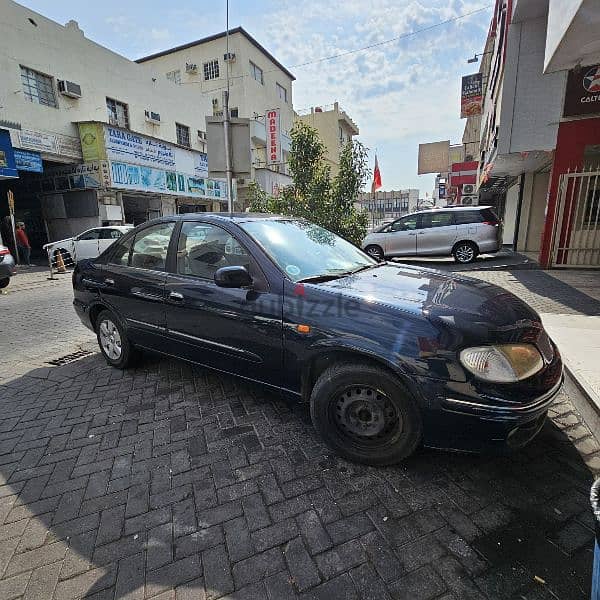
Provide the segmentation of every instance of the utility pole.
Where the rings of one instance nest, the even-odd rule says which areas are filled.
[[[228,212],[233,212],[233,202],[232,193],[233,189],[232,180],[231,150],[230,146],[231,142],[230,129],[229,97],[230,89],[230,67],[229,44],[229,0],[226,0],[226,57],[227,55],[226,67],[227,89],[223,93],[224,139],[225,160],[227,184]]]

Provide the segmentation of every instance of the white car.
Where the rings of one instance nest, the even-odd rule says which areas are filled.
[[[56,266],[57,254],[61,253],[65,267],[73,266],[80,260],[87,258],[94,258],[98,256],[106,249],[117,239],[133,228],[133,225],[124,225],[122,226],[113,226],[99,227],[87,230],[76,236],[47,244],[43,246],[51,260],[53,265]]]

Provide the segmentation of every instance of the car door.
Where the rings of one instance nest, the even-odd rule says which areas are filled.
[[[164,222],[149,226],[117,242],[114,251],[109,254],[99,284],[101,296],[106,304],[114,311],[124,324],[133,343],[158,350],[163,348],[166,328],[165,305],[164,301],[167,257],[170,239],[175,226],[175,222]]]
[[[417,255],[450,255],[457,238],[457,226],[454,221],[454,213],[451,211],[430,211],[421,213],[421,221],[417,233]]]
[[[389,226],[389,232],[386,234],[384,251],[387,256],[395,256],[414,255],[416,252],[416,243],[418,214],[406,216],[395,221]]]
[[[282,369],[282,295],[280,290],[272,289],[257,261],[233,233],[213,223],[197,221],[188,221],[181,224],[176,251],[176,259],[172,263],[166,282],[166,317],[171,353],[211,367],[275,385],[280,385]],[[218,287],[214,281],[214,274],[219,267],[241,265],[247,268],[253,280],[251,289]]]
[[[76,237],[74,245],[75,259],[76,262],[86,258],[94,258],[98,256],[100,252],[99,249],[99,241],[101,230],[97,228],[86,231]]]
[[[99,245],[99,253],[103,252],[115,242],[115,240],[119,239],[123,234],[121,230],[114,228],[105,228],[100,230]]]

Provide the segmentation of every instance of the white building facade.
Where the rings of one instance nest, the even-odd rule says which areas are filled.
[[[0,168],[0,218],[5,221],[8,210],[5,200],[9,189],[14,192],[16,218],[26,222],[34,249],[49,241],[76,234],[90,227],[128,222],[138,223],[152,217],[192,210],[221,210],[227,204],[224,182],[208,180],[206,164],[205,115],[213,114],[210,98],[196,92],[192,86],[176,86],[165,77],[153,77],[146,68],[87,39],[74,20],[63,26],[10,0],[2,0],[0,7],[0,149],[12,164],[12,168]]]
[[[167,81],[177,87],[191,89],[199,100],[208,101],[211,108],[210,115],[221,116],[223,109],[223,91],[227,89],[227,75],[229,71],[229,106],[231,117],[250,118],[251,154],[251,174],[248,180],[241,179],[237,181],[238,196],[242,205],[246,186],[250,180],[255,180],[268,194],[276,194],[278,189],[292,182],[288,174],[287,161],[291,142],[289,133],[294,121],[294,113],[292,105],[292,84],[296,77],[287,69],[255,39],[240,26],[229,31],[229,53],[225,32],[214,35],[142,58],[137,61],[156,80]],[[269,165],[266,150],[268,136],[265,124],[265,114],[272,109],[279,109],[280,124],[281,162]]]

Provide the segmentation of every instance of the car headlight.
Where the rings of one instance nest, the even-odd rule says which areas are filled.
[[[506,383],[520,381],[533,375],[543,368],[543,359],[536,347],[530,344],[504,344],[496,345],[473,347],[465,349],[460,352],[460,361],[465,368],[479,378],[488,381],[498,383]]]

